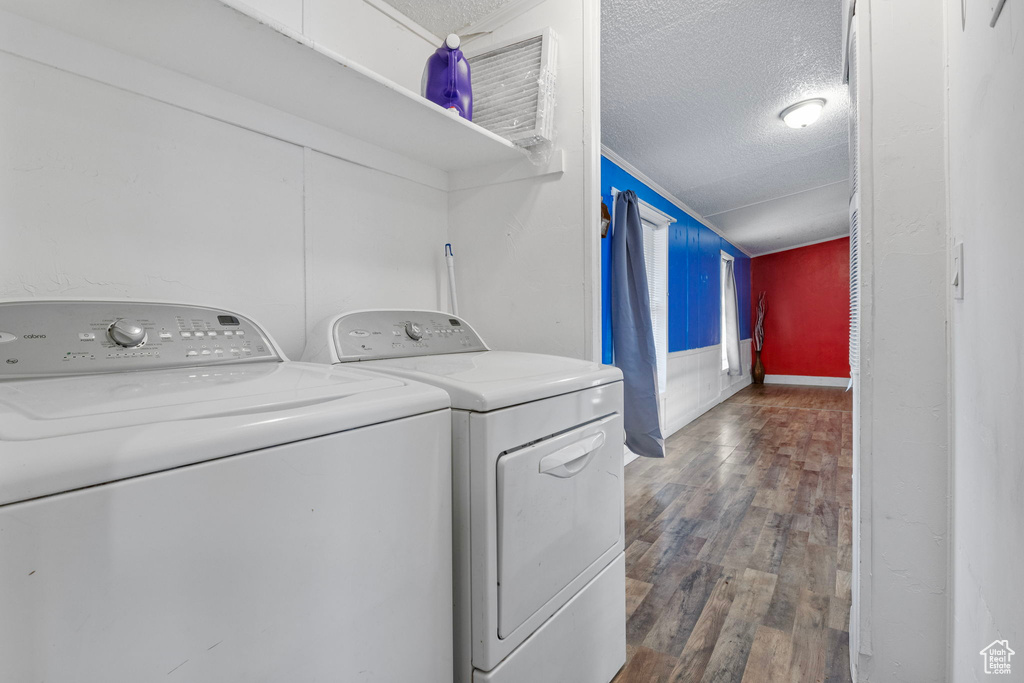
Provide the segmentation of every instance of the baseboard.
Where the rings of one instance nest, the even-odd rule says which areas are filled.
[[[704,408],[700,408],[685,414],[680,418],[666,425],[666,439],[670,437],[693,421],[701,415],[717,405],[716,403]]]
[[[764,384],[786,384],[791,385],[814,386],[847,387],[850,381],[849,378],[841,377],[823,377],[790,375],[765,375]]]
[[[743,381],[738,382],[724,390],[713,400],[684,415],[670,423],[665,425],[666,429],[665,439],[667,439],[705,413],[712,409],[743,389],[751,384],[751,379],[749,375],[743,375]]]
[[[723,391],[717,403],[723,402],[737,393],[744,388],[750,385],[752,381],[749,374],[745,374],[742,381],[735,384]]]

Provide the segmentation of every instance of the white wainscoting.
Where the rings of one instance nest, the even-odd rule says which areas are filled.
[[[780,384],[812,386],[848,387],[850,380],[848,377],[828,377],[785,375],[766,375],[764,382],[767,384]]]
[[[751,351],[751,339],[741,340],[741,361],[742,375],[730,376],[722,372],[721,346],[717,345],[679,352],[670,353],[668,359],[668,388],[663,400],[664,429],[666,437],[674,433],[704,413],[728,398],[750,383]]]

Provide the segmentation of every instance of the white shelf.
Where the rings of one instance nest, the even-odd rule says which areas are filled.
[[[66,33],[181,74],[446,172],[523,160],[524,154],[509,141],[446,111],[406,89],[266,19],[250,16],[241,4],[237,9],[218,0],[89,0],[81,2],[62,0],[0,0],[0,8]]]

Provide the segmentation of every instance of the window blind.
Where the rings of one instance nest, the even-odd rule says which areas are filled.
[[[861,245],[860,218],[860,187],[858,93],[858,59],[856,35],[856,22],[851,26],[849,72],[850,107],[849,132],[851,179],[851,196],[849,209],[850,231],[850,303],[849,360],[851,372],[860,370],[860,333],[861,311],[860,276]]]
[[[644,233],[644,253],[647,276],[658,372],[659,391],[664,394],[667,389],[668,308],[668,290],[667,286],[668,268],[668,229],[664,226],[657,226],[647,221],[642,221]]]

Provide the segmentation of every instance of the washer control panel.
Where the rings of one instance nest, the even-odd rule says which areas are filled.
[[[83,374],[260,361],[281,361],[280,357],[269,336],[250,320],[231,312],[196,306],[135,302],[29,301],[0,303],[0,379]]]
[[[359,311],[343,315],[335,321],[333,333],[337,354],[342,361],[365,360],[484,351],[489,350],[477,333],[461,318],[444,312],[405,310],[379,310],[375,311]]]

